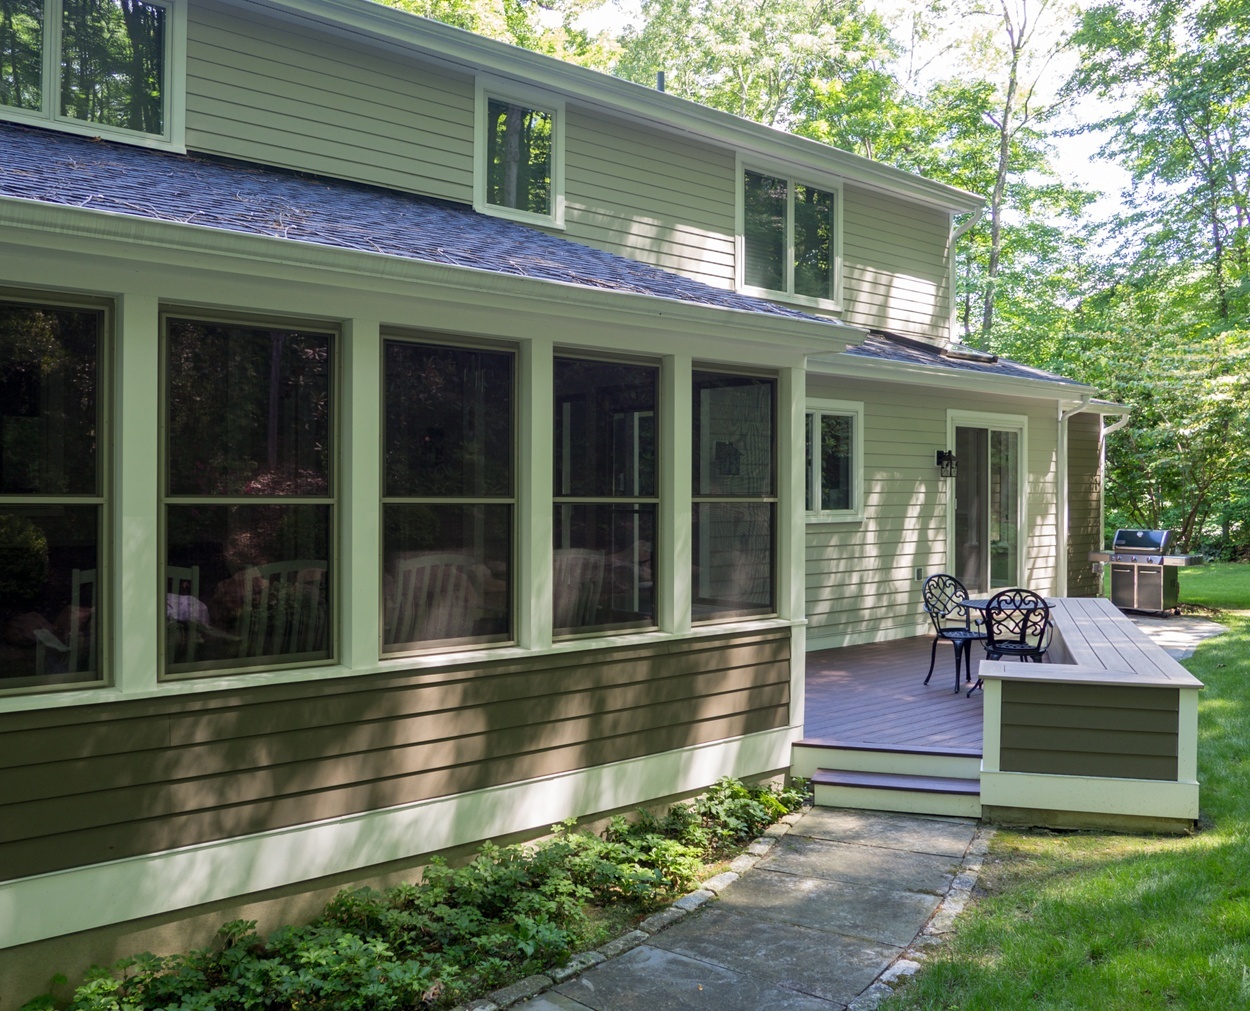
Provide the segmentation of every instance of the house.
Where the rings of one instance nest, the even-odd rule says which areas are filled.
[[[980,198],[794,136],[361,0],[151,0],[120,30],[95,40],[105,71],[59,49],[74,13],[55,0],[18,20],[29,46],[0,54],[0,975],[37,991],[48,971],[203,939],[225,919],[303,916],[344,884],[386,881],[440,852],[694,791],[721,776],[783,771],[802,728],[805,650],[920,633],[920,576],[953,567],[976,589],[1019,582],[1053,593],[1094,593],[1084,554],[1099,543],[1101,411],[1091,388],[952,344],[953,242]]]

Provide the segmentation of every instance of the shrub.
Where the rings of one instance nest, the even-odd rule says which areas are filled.
[[[365,888],[340,892],[310,925],[283,927],[265,939],[255,933],[256,921],[233,921],[220,928],[215,947],[160,958],[147,952],[89,972],[68,1006],[71,1011],[384,1011],[443,1007],[563,962],[585,940],[599,941],[590,911],[621,906],[641,915],[688,889],[701,877],[705,859],[717,857],[805,801],[797,789],[777,791],[723,779],[696,801],[673,806],[662,819],[642,811],[634,822],[614,817],[602,837],[578,831],[572,821],[553,826],[553,837],[533,846],[483,845],[475,859],[458,869],[432,858],[419,884],[403,884],[384,891]],[[22,1011],[52,1011],[56,1004],[47,995],[25,1004]]]

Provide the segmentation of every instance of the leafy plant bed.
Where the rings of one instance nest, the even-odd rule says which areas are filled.
[[[675,805],[661,818],[642,811],[634,822],[614,817],[602,837],[576,830],[572,821],[553,827],[553,836],[535,845],[499,847],[487,842],[473,861],[455,869],[436,858],[425,868],[421,881],[382,891],[367,889],[340,892],[310,925],[284,927],[264,938],[255,933],[255,920],[225,923],[215,947],[162,957],[144,953],[89,972],[65,1005],[46,995],[26,1003],[21,1011],[217,1011],[402,1011],[444,1008],[565,963],[573,952],[597,947],[686,891],[766,827],[805,802],[804,788],[751,787],[725,778],[694,801]]]

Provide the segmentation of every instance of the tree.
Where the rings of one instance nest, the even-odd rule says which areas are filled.
[[[1141,236],[1139,260],[1156,269],[1196,259],[1207,264],[1214,308],[1221,320],[1229,320],[1245,307],[1245,286],[1250,275],[1250,52],[1250,4],[1245,0],[1213,0],[1189,5],[1172,0],[1145,10],[1117,1],[1088,10],[1074,39],[1082,64],[1068,85],[1070,92],[1094,97],[1115,111],[1087,127],[1111,132],[1102,154],[1120,161],[1131,171],[1138,211],[1127,220]]]

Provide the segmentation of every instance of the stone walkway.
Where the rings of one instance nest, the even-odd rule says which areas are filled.
[[[889,983],[915,970],[920,948],[939,939],[968,900],[990,836],[972,820],[832,809],[811,809],[772,828],[724,873],[641,925],[641,929],[583,956],[553,977],[536,977],[467,1006],[482,1011],[513,1005],[532,1011],[869,1011],[889,992]]]

